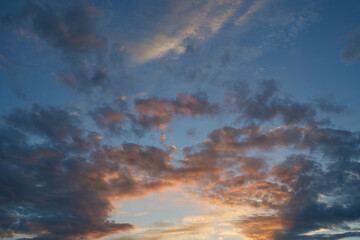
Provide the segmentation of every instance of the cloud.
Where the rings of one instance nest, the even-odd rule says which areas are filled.
[[[143,182],[130,174],[126,167],[112,159],[108,158],[101,159],[89,158],[88,154],[99,148],[100,139],[98,135],[79,128],[77,116],[71,115],[64,110],[53,107],[47,108],[37,105],[30,111],[18,110],[4,118],[8,126],[0,131],[1,196],[0,204],[2,211],[2,216],[8,224],[1,224],[1,236],[6,237],[18,233],[39,235],[33,239],[74,239],[95,238],[134,228],[131,224],[113,222],[107,219],[112,209],[111,198],[118,197],[144,194],[150,191],[157,190],[167,184],[158,179]],[[122,148],[127,151],[121,156],[131,158],[134,149],[138,152],[139,147],[127,145]],[[151,157],[153,152],[155,159],[160,156],[167,157],[166,153],[162,153],[160,150],[150,149],[150,153],[144,152],[145,156]],[[40,142],[35,136],[43,138]]]
[[[236,222],[236,226],[240,228],[242,233],[246,236],[246,239],[254,239],[264,240],[273,239],[277,239],[277,235],[279,231],[283,231],[290,226],[288,222],[280,217],[276,216],[269,215],[267,216],[263,216],[259,215],[259,216],[250,217],[245,220],[239,221]]]
[[[163,133],[162,133],[160,138],[161,142],[164,142],[166,139],[166,135]]]
[[[341,53],[341,57],[342,61],[352,63],[359,62],[360,60],[360,33],[358,29],[348,34],[347,37],[348,44],[342,49]]]
[[[175,147],[167,145],[162,148],[131,143],[108,145],[108,141],[93,129],[89,130],[86,122],[90,116],[101,131],[117,131],[124,126],[124,121],[129,122],[126,129],[136,123],[145,131],[166,126],[179,118],[205,116],[213,116],[219,113],[221,105],[208,102],[206,94],[185,95],[180,93],[176,98],[154,98],[135,100],[134,108],[130,109],[125,98],[84,113],[72,114],[65,108],[47,107],[36,104],[29,110],[17,109],[2,118],[0,134],[0,211],[4,223],[0,227],[1,238],[18,234],[32,234],[34,239],[81,239],[101,237],[136,228],[131,223],[117,222],[108,219],[114,209],[113,202],[143,196],[167,189],[184,189],[200,201],[205,201],[220,208],[247,209],[227,223],[238,228],[239,235],[252,239],[312,239],[306,233],[323,228],[346,228],[348,233],[356,235],[356,229],[347,224],[360,219],[359,190],[359,175],[360,137],[358,132],[333,128],[318,122],[315,112],[342,112],[327,101],[323,110],[317,103],[298,103],[293,100],[285,103],[274,81],[262,82],[259,89],[253,93],[244,85],[234,88],[236,94],[232,101],[235,107],[235,112],[250,122],[237,127],[226,126],[215,129],[201,142],[182,149],[183,159],[175,159]],[[173,237],[208,236],[202,234],[212,228],[208,223],[193,222],[147,234],[150,240]],[[269,127],[263,127],[263,123],[279,115],[284,125]],[[292,110],[282,110],[293,107],[314,113],[305,116],[294,114]]]
[[[168,72],[156,71],[156,64],[138,64],[161,58],[176,59],[183,55],[178,66],[166,65],[180,78],[187,77],[193,80],[199,76],[208,83],[220,76],[225,79],[230,77],[217,69],[216,63],[224,69],[239,67],[238,55],[250,59],[267,49],[290,42],[307,24],[316,18],[311,4],[301,4],[300,11],[283,7],[284,1],[275,1],[265,9],[266,1],[224,1],[182,1],[144,6],[154,12],[146,12],[136,3],[122,10],[125,21],[109,22],[108,28],[100,28],[105,14],[100,6],[85,1],[60,7],[57,3],[24,2],[17,11],[2,18],[1,22],[19,32],[20,36],[35,42],[44,43],[61,56],[62,62],[55,61],[50,64],[63,69],[53,74],[55,78],[75,90],[87,93],[112,93],[97,96],[100,101],[78,101],[84,110],[72,113],[65,107],[34,105],[28,109],[19,108],[1,117],[0,130],[0,238],[14,237],[18,234],[26,234],[32,239],[88,239],[103,238],[119,232],[134,230],[126,239],[179,239],[221,237],[226,236],[253,239],[335,239],[359,235],[359,229],[350,224],[360,220],[360,162],[360,132],[335,128],[329,118],[333,114],[341,114],[347,111],[346,107],[321,98],[310,101],[299,101],[282,93],[275,80],[261,81],[254,89],[244,82],[225,82],[229,94],[225,104],[211,101],[206,93],[182,94],[171,97],[154,96],[147,98],[136,98],[131,104],[124,96],[111,102],[113,95],[122,96],[119,91],[128,91],[124,83],[126,77],[138,87],[146,86],[138,78],[144,78],[150,85],[157,76],[165,77],[170,85]],[[205,202],[220,209],[231,209],[227,212],[185,218],[180,222],[153,225],[148,229],[139,229],[129,221],[112,221],[114,202],[148,195],[167,189],[183,191],[194,197],[194,201]],[[177,136],[174,131],[188,129],[177,124],[182,118],[219,117],[201,128],[222,124],[211,131],[203,141],[192,144]],[[349,43],[342,51],[342,61],[355,62],[359,59],[359,34],[355,31],[348,36]],[[5,56],[0,55],[0,67],[15,79],[17,70]],[[139,27],[133,26],[140,14],[150,22]],[[183,135],[199,137],[199,130],[191,128]],[[319,229],[344,230],[333,234],[318,232]],[[147,137],[131,144],[130,137],[146,135]],[[170,139],[166,139],[168,126],[175,126]],[[218,98],[222,90],[214,89],[210,97]],[[129,9],[139,12],[134,19],[126,13]],[[191,145],[187,147],[170,145],[170,141]],[[122,25],[127,25],[132,31],[122,31]],[[118,36],[110,31],[119,26]],[[180,88],[190,88],[186,81]],[[105,32],[114,38],[105,38]],[[154,129],[161,131],[152,135]],[[199,65],[198,60],[207,60]],[[263,15],[255,16],[260,10]],[[124,69],[127,63],[132,67]],[[142,144],[152,142],[153,146]]]
[[[1,141],[1,197],[0,204],[2,209],[6,209],[7,213],[3,216],[7,225],[2,224],[0,237],[8,237],[14,234],[26,234],[35,235],[34,239],[81,239],[91,237],[95,238],[117,232],[132,229],[133,225],[125,223],[117,223],[106,220],[112,206],[108,196],[112,194],[102,174],[110,171],[110,167],[96,163],[90,163],[80,157],[70,157],[65,150],[63,151],[61,145],[53,146],[44,145],[40,146],[29,145],[24,138],[16,140],[19,144],[7,140],[7,135],[1,134]],[[12,149],[6,148],[7,144],[11,145]],[[10,131],[11,135],[16,134]],[[45,155],[44,150],[48,151]]]
[[[54,141],[78,138],[81,134],[81,130],[75,125],[76,117],[71,115],[66,111],[60,108],[53,107],[45,108],[37,104],[34,104],[31,111],[29,111],[22,109],[17,109],[13,111],[10,115],[4,117],[5,121],[9,124],[17,128],[30,133],[41,136],[46,137]]]
[[[324,112],[327,113],[331,113],[340,114],[348,111],[349,110],[347,106],[343,105],[337,104],[333,102],[328,98],[316,98],[315,100],[315,104],[317,104],[319,109]]]
[[[247,123],[269,122],[279,117],[285,125],[302,124],[306,124],[314,126],[328,124],[330,123],[330,118],[320,118],[321,112],[326,113],[336,112],[340,113],[346,110],[346,107],[327,101],[320,99],[310,102],[297,102],[286,96],[280,92],[277,81],[273,80],[264,80],[258,83],[258,87],[253,91],[246,82],[236,82],[231,84],[231,90],[229,96],[229,101],[236,106],[236,111],[240,112],[239,120],[249,122]]]
[[[178,94],[176,99],[161,98],[161,99],[156,98],[142,99],[135,101],[135,109],[139,114],[138,118],[133,118],[133,121],[146,129],[157,128],[161,130],[165,130],[170,123],[171,123],[175,116],[183,117],[214,116],[220,112],[219,105],[208,102],[207,95],[203,93],[199,93],[192,95]]]
[[[248,10],[239,17],[234,23],[235,25],[239,26],[244,24],[249,18],[252,15],[258,11],[262,8],[263,8],[267,0],[257,0],[259,1],[255,1],[254,4],[251,5]]]
[[[360,179],[357,174],[359,149],[356,145],[359,141],[359,134],[328,128],[315,128],[289,126],[272,129],[265,131],[254,127],[246,129],[226,127],[213,131],[202,144],[184,149],[185,157],[184,165],[190,167],[202,167],[204,173],[198,176],[197,181],[192,188],[192,193],[209,199],[215,204],[227,206],[247,206],[252,208],[259,216],[243,215],[236,225],[249,239],[306,239],[302,234],[309,231],[332,226],[342,227],[348,222],[360,219],[360,215],[356,213],[359,206],[355,192],[356,184]],[[258,151],[272,152],[283,147],[292,149],[293,154],[275,164],[272,159],[249,157],[250,153]],[[325,155],[328,162],[326,168],[317,158]],[[319,201],[322,194],[327,197]],[[348,227],[350,232],[355,230]],[[311,235],[307,239],[313,239]]]
[[[226,22],[235,12],[239,4],[239,1],[213,1],[209,2],[203,1],[196,3],[189,1],[184,1],[173,5],[169,13],[165,15],[162,28],[160,28],[160,31],[146,41],[128,45],[128,49],[132,57],[133,61],[140,63],[163,57],[171,51],[177,54],[184,53],[186,49],[184,43],[189,37],[203,41],[215,34],[219,31]]]
[[[109,134],[116,135],[126,134],[128,131],[124,128],[127,121],[126,113],[128,108],[128,103],[126,100],[126,96],[122,98],[118,99],[110,104],[107,104],[101,107],[99,107],[89,112],[89,116],[94,120],[96,124],[100,129],[105,130],[105,132]]]
[[[88,3],[80,4],[70,9],[63,11],[59,11],[49,4],[41,4],[34,2],[26,2],[18,14],[13,16],[7,15],[2,21],[17,27],[30,23],[33,32],[41,38],[56,48],[60,49],[66,53],[75,52],[82,53],[100,49],[105,47],[106,39],[98,34],[95,27],[96,19],[98,17],[99,11],[96,6]]]
[[[107,46],[108,42],[106,37],[100,33],[99,26],[102,22],[104,15],[101,8],[89,2],[79,2],[75,4],[71,4],[67,7],[59,7],[59,5],[29,1],[22,5],[19,11],[12,14],[9,14],[2,18],[2,23],[11,28],[25,30],[30,32],[36,36],[36,39],[42,40],[54,49],[60,51],[63,56],[63,61],[67,68],[58,73],[53,73],[56,79],[68,86],[82,92],[90,92],[95,89],[107,89],[109,85],[108,67],[105,61],[107,58]],[[115,55],[116,49],[112,48],[109,55],[113,60],[118,57]]]

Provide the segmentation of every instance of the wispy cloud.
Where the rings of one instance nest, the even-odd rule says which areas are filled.
[[[235,12],[241,1],[205,1],[197,3],[189,1],[183,1],[180,3],[174,4],[173,8],[164,18],[164,22],[161,26],[159,32],[152,37],[136,44],[130,44],[128,48],[135,62],[144,62],[162,57],[172,51],[177,54],[182,54],[185,50],[184,41],[188,38],[194,38],[203,41],[215,34],[219,31],[226,22]]]

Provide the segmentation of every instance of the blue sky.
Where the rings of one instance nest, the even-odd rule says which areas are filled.
[[[147,239],[212,239],[216,240],[249,239],[359,239],[360,204],[359,200],[360,142],[359,128],[360,24],[360,3],[355,0],[333,1],[238,0],[208,1],[109,1],[60,2],[50,1],[0,1],[0,88],[1,108],[0,133],[0,237],[7,239],[110,239],[126,240]]]

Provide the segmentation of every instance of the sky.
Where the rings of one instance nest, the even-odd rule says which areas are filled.
[[[89,239],[120,240],[310,240],[360,239],[360,114],[358,106],[360,99],[360,0],[306,0],[298,1],[276,0],[205,0],[38,1],[0,0],[0,238],[7,240],[85,240]]]

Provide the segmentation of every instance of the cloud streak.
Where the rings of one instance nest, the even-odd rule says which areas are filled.
[[[132,56],[133,61],[141,63],[160,58],[172,51],[176,54],[184,53],[185,49],[184,42],[186,39],[191,38],[203,41],[217,33],[227,21],[235,12],[241,1],[210,1],[212,2],[201,1],[197,3],[193,3],[190,1],[183,1],[183,2],[175,4],[168,14],[164,18],[165,22],[171,22],[171,25],[164,24],[158,33],[148,40],[129,46],[129,50]],[[177,18],[176,22],[173,20],[174,16],[181,16],[181,18]],[[193,9],[194,5],[198,5],[196,9]]]

